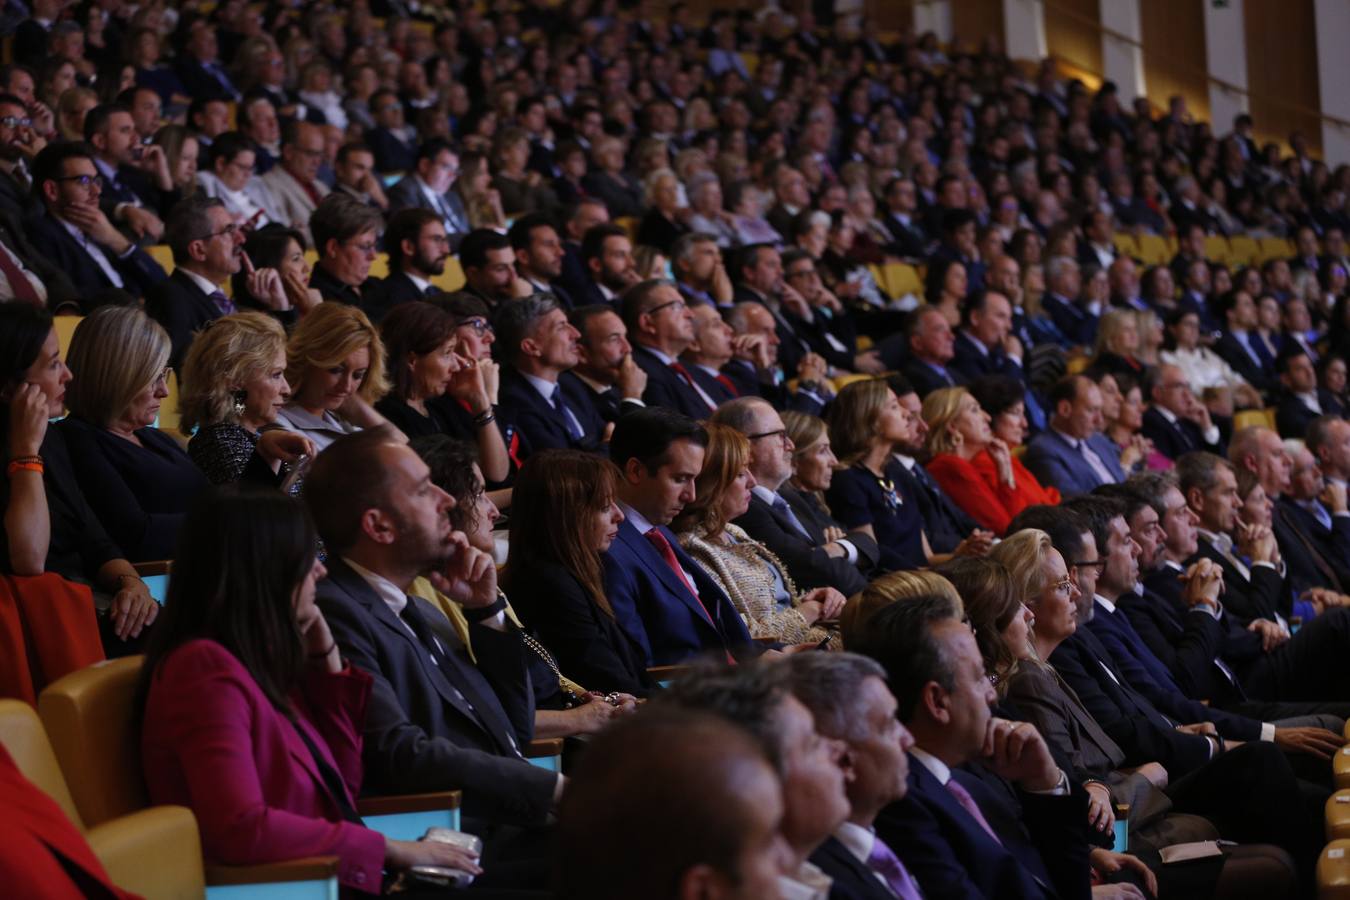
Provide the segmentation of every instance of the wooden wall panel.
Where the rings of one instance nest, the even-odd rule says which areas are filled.
[[[1320,109],[1320,101],[1314,0],[1246,0],[1244,12],[1250,109],[1258,136],[1284,145],[1292,131],[1301,131],[1314,154],[1320,155],[1322,142],[1319,117],[1312,112]]]
[[[1099,74],[1103,69],[1100,27],[1099,0],[1044,0],[1044,9],[1047,49],[1052,56],[1058,57],[1076,68]]]
[[[1147,96],[1154,106],[1165,111],[1170,97],[1179,94],[1185,98],[1191,114],[1198,120],[1207,120],[1209,116],[1207,61],[1203,4],[1210,0],[1140,0],[1141,29]]]
[[[1002,0],[955,0],[951,8],[953,35],[963,46],[980,46],[989,35],[996,35],[1001,45],[1005,44],[1003,5]]]
[[[864,15],[872,26],[884,32],[912,31],[914,20],[914,0],[866,0],[863,4]]]

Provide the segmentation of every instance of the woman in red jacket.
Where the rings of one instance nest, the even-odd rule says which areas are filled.
[[[931,457],[926,468],[952,500],[981,526],[1002,536],[1015,515],[1029,505],[1058,504],[1060,497],[1056,488],[1044,488],[1011,452],[1009,442],[996,436],[991,427],[991,416],[965,387],[939,389],[929,394],[923,403],[922,416],[929,428],[926,447]],[[1021,420],[1020,430],[1025,431],[1024,412],[1013,410]]]
[[[350,889],[379,894],[385,871],[416,865],[444,866],[479,873],[474,860],[449,844],[393,841],[361,824],[353,805],[361,784],[361,728],[371,684],[371,676],[344,663],[314,599],[315,582],[326,573],[315,557],[316,533],[302,506],[281,492],[245,492],[233,486],[209,492],[185,520],[164,613],[147,656],[142,677],[143,725],[141,737],[143,769],[153,803],[187,805],[198,818],[206,861],[232,865],[257,864],[318,855],[339,857],[338,881]]]

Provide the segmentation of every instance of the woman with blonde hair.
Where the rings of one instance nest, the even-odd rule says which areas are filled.
[[[929,429],[925,447],[930,456],[926,469],[954,502],[983,527],[1002,535],[1017,513],[1027,506],[1058,503],[1060,498],[1056,488],[1044,488],[1011,452],[1006,443],[992,433],[990,416],[966,387],[953,387],[934,390],[923,400],[922,415]]]
[[[280,426],[309,438],[318,452],[344,434],[386,423],[373,406],[389,389],[385,371],[385,351],[378,332],[361,310],[353,306],[335,302],[321,304],[300,321],[287,344],[285,379],[292,389],[292,398],[278,411],[277,421]]]
[[[572,450],[546,450],[532,455],[520,472],[513,491],[509,554],[501,583],[521,617],[554,656],[559,672],[566,671],[589,690],[645,696],[657,686],[646,673],[645,648],[620,626],[605,591],[603,559],[624,517],[616,501],[620,474],[611,462],[595,454]]]
[[[190,503],[209,483],[174,438],[155,428],[161,404],[168,394],[170,339],[162,327],[132,307],[102,307],[83,320],[76,328],[66,359],[74,379],[65,394],[70,415],[57,426],[65,435],[80,486],[97,518],[126,558],[139,562],[173,557],[181,524]]]
[[[744,435],[729,426],[712,422],[707,427],[709,439],[702,470],[695,483],[696,497],[672,523],[682,545],[721,587],[746,621],[752,637],[765,637],[791,644],[828,642],[838,647],[837,631],[822,624],[837,621],[846,599],[835,588],[825,587],[799,592],[782,562],[769,550],[731,522],[748,511],[754,479],[749,471],[750,443]]]
[[[894,457],[897,447],[910,441],[913,427],[910,417],[884,379],[868,379],[848,384],[832,403],[829,425],[830,439],[835,452],[845,466],[834,474],[825,496],[833,513],[846,529],[865,532],[876,540],[880,552],[879,567],[886,572],[927,566],[931,553],[917,500],[903,492],[902,464]]]
[[[1112,309],[1103,314],[1098,329],[1094,355],[1088,367],[1091,371],[1111,374],[1124,373],[1136,378],[1141,377],[1145,366],[1137,357],[1140,348],[1141,340],[1136,313],[1130,309]]]
[[[867,627],[867,621],[872,615],[891,604],[922,596],[939,596],[947,600],[959,614],[963,607],[963,599],[953,584],[941,574],[932,570],[912,570],[892,572],[879,576],[849,602],[841,615],[840,624],[845,649],[856,644]]]
[[[282,464],[294,462],[299,455],[315,453],[309,438],[280,429],[267,430],[292,394],[286,379],[286,334],[275,318],[260,312],[241,312],[213,321],[195,337],[184,360],[180,401],[180,430],[194,435],[188,442],[188,455],[214,485],[244,480],[277,485]]]

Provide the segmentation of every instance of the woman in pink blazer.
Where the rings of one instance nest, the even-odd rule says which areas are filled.
[[[314,603],[315,582],[325,574],[315,555],[316,533],[299,502],[277,492],[248,492],[232,487],[207,494],[185,521],[164,612],[147,655],[140,694],[143,702],[142,761],[151,799],[155,804],[182,804],[197,815],[207,861],[242,866],[317,855],[337,855],[342,886],[379,894],[385,869],[436,864],[478,873],[474,859],[445,844],[393,841],[360,824],[353,807],[362,780],[361,729],[372,678],[342,661],[327,625]]]

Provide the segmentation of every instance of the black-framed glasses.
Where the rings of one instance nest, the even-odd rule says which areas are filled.
[[[1092,561],[1073,561],[1070,565],[1075,568],[1104,568],[1106,562],[1105,558]]]
[[[81,175],[59,176],[53,180],[60,181],[69,181],[77,183],[81,187],[88,188],[91,186],[101,188],[105,185],[105,180],[101,174],[79,174]]]
[[[687,305],[683,298],[662,303],[656,306],[647,311],[647,314],[654,315],[666,308],[671,307],[676,307],[681,310],[687,309]]]
[[[221,230],[212,232],[202,236],[197,240],[207,241],[222,235],[227,235],[232,239],[240,231],[239,226],[235,223],[230,223]]]
[[[468,327],[472,329],[477,336],[481,337],[492,331],[492,326],[484,319],[480,317],[469,318],[458,323],[458,327]]]
[[[787,431],[784,427],[776,430],[754,434],[747,435],[747,439],[752,442],[766,438],[775,438],[786,444],[789,440]]]
[[[786,277],[793,278],[808,276],[812,276],[818,274],[816,269],[813,266],[812,268],[800,269],[786,273]]]
[[[0,125],[11,128],[20,127],[28,127],[32,125],[32,119],[28,117],[8,116],[4,116],[0,118]]]

